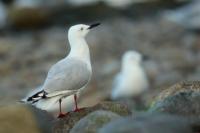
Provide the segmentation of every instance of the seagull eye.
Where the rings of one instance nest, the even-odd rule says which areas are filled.
[[[81,32],[83,29],[83,27],[81,27]]]

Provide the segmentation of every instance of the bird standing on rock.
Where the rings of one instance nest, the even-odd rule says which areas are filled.
[[[80,110],[77,105],[77,93],[83,89],[85,88],[85,87],[88,83],[91,77],[92,73],[92,69],[90,59],[90,53],[88,45],[85,39],[86,35],[88,34],[91,29],[99,25],[101,23],[95,23],[97,24],[88,25],[80,24],[70,27],[69,31],[68,32],[68,38],[70,45],[71,49],[69,54],[63,59],[59,61],[51,67],[44,83],[42,86],[34,90],[23,99],[22,100],[23,102],[31,104],[39,108],[47,111],[52,109],[53,108],[60,109],[59,110],[59,114],[58,117],[60,118],[65,116],[66,114],[62,113],[62,100],[67,97],[73,95],[74,95],[75,108],[74,110],[75,112]],[[57,108],[58,106],[55,105],[60,105],[59,106],[59,108]]]
[[[123,55],[122,59],[122,63],[121,70],[116,76],[114,81],[112,90],[111,94],[111,98],[114,100],[122,98],[127,98],[136,97],[138,96],[148,89],[149,86],[147,77],[145,72],[142,66],[141,65],[142,59],[142,55],[139,53],[135,51],[128,51]]]

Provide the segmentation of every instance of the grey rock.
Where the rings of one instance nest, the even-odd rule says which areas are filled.
[[[76,123],[72,129],[71,129],[70,133],[96,133],[98,129],[99,129],[109,122],[120,118],[120,116],[112,112],[108,111],[98,110],[100,111],[96,111],[89,114]]]
[[[165,90],[158,95],[154,102],[149,110],[151,112],[165,112],[180,115],[188,117],[193,117],[200,118],[200,82],[198,81],[194,82],[182,82],[178,83],[171,87]]]
[[[164,114],[143,114],[141,115],[136,116],[132,117],[129,117],[117,120],[118,121],[111,122],[100,129],[98,133],[191,133],[191,128],[188,122],[183,118],[177,116]]]

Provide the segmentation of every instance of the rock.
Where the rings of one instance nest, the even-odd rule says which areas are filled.
[[[108,111],[98,110],[100,111],[96,111],[89,114],[76,123],[72,129],[71,129],[70,133],[96,133],[98,130],[99,129],[104,125],[109,122],[120,118],[120,116],[112,112]]]
[[[52,128],[49,127],[52,127],[53,117],[46,112],[35,108],[31,106],[29,106],[18,104],[14,104],[16,105],[1,106],[0,109],[0,132],[3,133],[20,133],[24,132],[35,133],[47,132],[50,133],[52,132]]]
[[[179,115],[182,116],[183,116],[188,119],[195,128],[198,128],[198,131],[200,131],[200,87],[200,81],[196,81],[192,82],[182,82],[178,83],[171,87],[165,90],[159,94],[153,103],[149,110],[149,112],[161,112]]]
[[[191,133],[191,129],[189,123],[183,118],[177,116],[164,114],[150,114],[146,113],[148,114],[144,114],[132,117],[123,118],[110,123],[104,126],[100,129],[98,133],[141,133],[184,133]]]
[[[89,114],[90,113],[97,110],[101,110],[110,111],[117,114],[122,116],[126,116],[130,114],[131,114],[127,106],[118,103],[108,102],[102,102],[94,106],[89,108],[85,108],[79,112],[70,112],[67,116],[62,119],[57,120],[55,123],[53,130],[56,133],[65,133],[70,131],[75,124],[76,123],[82,118]]]
[[[98,104],[93,107],[93,109],[97,110],[101,109],[99,110],[108,110],[118,114],[122,116],[130,115],[131,113],[128,107],[127,106],[120,103],[112,102],[102,102]]]

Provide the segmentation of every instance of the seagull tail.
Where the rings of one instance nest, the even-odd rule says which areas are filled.
[[[33,104],[41,99],[47,98],[46,97],[47,93],[43,90],[42,91],[38,91],[40,92],[35,93],[32,95],[28,96],[24,98],[19,101],[20,103],[24,103]]]
[[[24,98],[18,101],[20,103],[27,103],[27,98]]]

